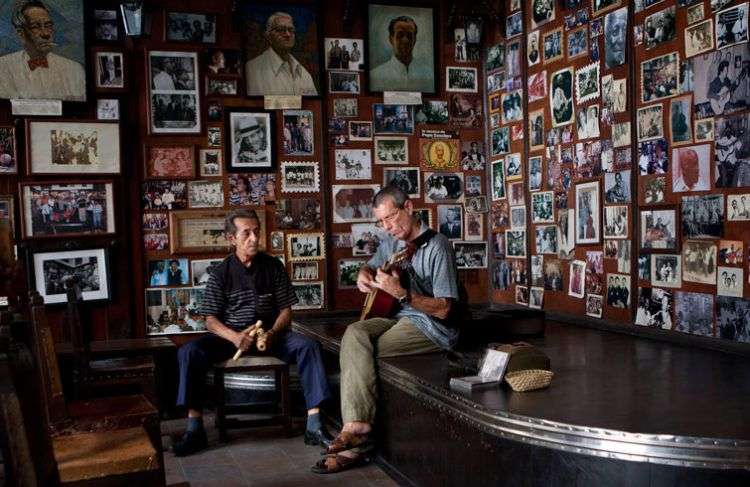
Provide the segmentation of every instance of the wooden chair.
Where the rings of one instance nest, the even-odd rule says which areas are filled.
[[[51,331],[47,322],[43,301],[38,293],[32,292],[30,297],[31,313],[31,347],[34,361],[16,359],[14,384],[35,384],[36,397],[19,397],[19,402],[33,405],[36,414],[34,422],[45,424],[48,450],[52,452],[56,475],[55,480],[46,479],[37,485],[74,485],[78,486],[119,485],[136,482],[145,485],[165,485],[165,477],[158,412],[143,395],[119,396],[66,403],[60,377]],[[27,435],[30,442],[35,435]],[[25,418],[32,417],[24,413]]]
[[[216,413],[215,425],[219,433],[219,439],[222,443],[227,441],[227,429],[275,425],[282,427],[287,436],[291,431],[291,412],[289,386],[289,365],[280,359],[270,356],[255,356],[242,357],[237,360],[229,360],[216,364],[214,368],[214,382]],[[274,372],[276,389],[279,397],[279,413],[267,419],[243,420],[235,418],[227,418],[227,413],[230,408],[226,403],[226,399],[224,378],[226,373],[242,373],[245,372]]]

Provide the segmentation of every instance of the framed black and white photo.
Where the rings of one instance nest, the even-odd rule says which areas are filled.
[[[373,141],[373,129],[372,122],[368,121],[349,121],[349,140],[354,141]]]
[[[525,258],[527,254],[526,230],[505,230],[505,255],[508,257]]]
[[[465,220],[464,231],[464,239],[468,241],[482,241],[485,239],[484,234],[484,219],[482,215],[478,213],[465,213],[464,216]]]
[[[447,66],[446,69],[446,92],[459,92],[476,93],[478,90],[478,77],[476,68],[456,67]]]
[[[368,58],[369,88],[372,92],[391,91],[403,91],[429,93],[435,93],[437,89],[436,60],[436,28],[437,16],[434,8],[398,5],[369,3],[367,21],[368,29]]]
[[[81,297],[82,301],[106,301],[111,299],[111,284],[109,272],[108,251],[104,248],[93,248],[82,250],[38,252],[33,253],[33,274],[30,279],[37,291],[41,294],[45,304],[67,303],[67,296],[65,283],[72,278],[77,284],[82,293]]]
[[[223,159],[221,150],[217,149],[199,149],[199,177],[218,177],[223,175]]]
[[[407,193],[410,198],[419,198],[421,194],[420,187],[420,172],[419,168],[411,167],[383,167],[383,182],[384,186],[395,186]]]
[[[555,2],[548,0],[532,0],[531,5],[531,16],[530,21],[531,29],[535,29],[555,19]]]
[[[637,110],[637,137],[639,141],[659,139],[664,137],[663,124],[663,104],[649,105],[651,106],[642,107]]]
[[[216,31],[217,27],[216,16],[213,14],[209,14],[178,12],[168,12],[165,13],[165,40],[172,42],[182,42],[202,44],[212,44],[216,43]]]
[[[100,51],[96,53],[96,61],[95,84],[97,88],[106,90],[111,89],[121,89],[125,88],[125,72],[122,52],[106,52]]]
[[[97,99],[97,120],[116,121],[120,119],[119,99]],[[2,162],[0,162],[0,173],[2,173]]]
[[[551,75],[550,92],[550,109],[552,116],[552,124],[554,128],[563,126],[572,123],[574,119],[573,98],[573,68],[569,67],[555,72]]]
[[[283,110],[283,118],[284,154],[294,156],[312,156],[314,153],[314,121],[313,112],[308,110]]]
[[[744,281],[744,273],[743,268],[718,266],[716,275],[717,295],[722,296],[743,297]]]
[[[332,185],[333,219],[334,223],[375,222],[371,204],[375,195],[380,189],[379,185],[374,184],[370,185]]]
[[[339,259],[338,264],[338,274],[337,289],[356,289],[357,287],[356,283],[359,270],[365,265],[367,261],[363,259]]]
[[[486,242],[480,242],[454,241],[453,246],[456,258],[456,267],[459,269],[487,269],[488,256],[487,253],[488,247]]]
[[[27,149],[27,167],[29,175],[62,174],[119,174],[121,170],[120,137],[120,128],[118,123],[101,121],[59,121],[28,119],[26,130],[28,144]]]
[[[536,30],[527,34],[527,48],[526,50],[527,62],[529,66],[533,66],[539,63],[541,59],[541,54],[539,40],[539,36],[540,34],[538,30]]]
[[[724,209],[724,194],[714,194],[712,195],[690,196],[683,196],[681,208],[682,234],[683,238],[695,238],[714,239],[723,237],[723,223],[725,214]],[[732,209],[730,207],[729,214],[731,220]]]
[[[200,259],[190,260],[191,276],[191,281],[193,286],[206,286],[211,274],[224,259]]]
[[[324,292],[324,284],[322,281],[310,282],[297,282],[293,281],[291,284],[296,296],[297,296],[298,302],[292,306],[292,310],[322,309],[325,303]]]
[[[208,77],[207,75],[205,82],[205,91],[207,96],[234,96],[238,94],[238,80],[235,78],[226,78]]]
[[[523,90],[520,89],[501,94],[501,120],[503,124],[508,124],[517,121],[522,120],[524,114],[523,111],[523,105],[522,100]]]
[[[715,136],[715,187],[720,188],[737,188],[750,186],[750,114],[744,113],[738,115],[717,117],[716,121]]]
[[[283,252],[285,244],[285,237],[283,231],[272,231],[270,235],[270,245],[269,250],[272,252]],[[278,222],[279,213],[278,215],[278,211],[276,216]]]
[[[631,200],[631,192],[630,188],[631,180],[631,173],[630,169],[625,171],[605,173],[604,185],[605,201],[607,203],[629,203]]]
[[[320,191],[320,171],[318,162],[310,161],[283,161],[281,164],[281,176],[282,192],[295,193],[293,192],[314,193]]]
[[[710,294],[676,291],[675,296],[675,330],[680,332],[706,336],[713,336],[714,311],[714,295]]]
[[[561,28],[557,28],[543,34],[542,46],[544,58],[544,64],[545,64],[564,58],[563,47],[563,32]]]
[[[603,234],[604,238],[619,239],[624,239],[628,237],[628,206],[622,205],[616,206],[604,206],[604,230]]]
[[[94,9],[94,36],[97,41],[115,41],[119,40],[119,32],[118,28],[119,24],[117,12],[116,10],[106,10]]]
[[[681,256],[669,254],[651,254],[651,283],[653,286],[674,288],[678,288],[682,287],[682,279]]]
[[[335,161],[335,172],[336,180],[368,180],[372,179],[372,155],[370,149],[335,149],[334,153]]]
[[[357,256],[371,256],[376,252],[381,242],[385,236],[385,232],[378,227],[375,223],[356,223],[351,225],[352,255]]]
[[[554,218],[553,210],[554,204],[554,195],[552,191],[546,191],[544,192],[535,192],[531,194],[531,211],[532,223],[554,223]]]
[[[641,82],[642,86],[641,95],[641,102],[646,103],[664,99],[678,94],[680,89],[679,78],[680,69],[679,66],[679,55],[676,51],[643,61],[640,66]]]
[[[321,203],[319,199],[311,198],[302,198],[286,199],[277,200],[276,207],[276,214],[275,229],[317,230],[321,229]]]
[[[549,254],[558,255],[558,227],[555,225],[541,225],[535,227],[535,246],[537,254]]]
[[[750,194],[734,194],[730,195],[727,195],[727,221],[750,221]]]
[[[359,94],[361,88],[360,73],[356,72],[340,71],[328,71],[329,85],[329,93],[336,94]]]
[[[576,243],[581,244],[592,244],[600,242],[601,217],[600,204],[600,197],[599,182],[595,181],[576,185]]]
[[[325,259],[325,237],[323,233],[289,233],[287,236],[287,249],[290,262],[313,260],[321,260]]]
[[[274,124],[272,112],[252,112],[230,111],[228,115],[228,128],[230,140],[226,145],[226,153],[227,171],[232,172],[260,171],[267,172],[276,168],[273,147],[273,130]]]
[[[188,208],[222,208],[224,205],[224,197],[223,182],[220,180],[198,180],[198,181],[188,181]]]
[[[363,39],[355,38],[325,38],[324,42],[325,54],[325,69],[330,70],[360,71],[364,71],[364,43]]]
[[[453,203],[462,201],[464,188],[464,174],[460,172],[459,173],[445,172],[424,172],[424,193],[425,191],[424,200],[427,203]]]
[[[396,135],[405,135],[412,134],[414,130],[414,120],[413,107],[406,105],[378,104],[373,104],[373,125],[375,134]]]
[[[639,290],[636,316],[634,321],[636,325],[660,328],[670,330],[673,324],[672,315],[672,292],[664,289],[641,287]]]
[[[345,118],[357,117],[359,112],[358,111],[358,98],[335,98],[333,101],[333,113],[334,117]]]
[[[409,158],[409,146],[407,137],[400,137],[376,136],[374,139],[374,158],[375,164],[408,164]]]
[[[150,118],[150,129],[153,134],[167,133],[178,134],[183,133],[196,134],[201,132],[201,117],[197,52],[149,51],[148,57],[149,102]]]
[[[591,5],[593,16],[595,17],[609,10],[621,6],[621,0],[593,0]]]
[[[715,13],[716,29],[716,48],[721,49],[742,43],[748,43],[748,2],[746,2]]]
[[[522,12],[518,12],[510,15],[506,18],[506,23],[505,38],[509,39],[522,34],[523,30],[523,21]]]
[[[631,276],[623,274],[615,274],[609,273],[607,276],[607,305],[612,307],[626,309],[630,306]]]
[[[314,261],[304,261],[302,262],[291,262],[291,278],[294,280],[302,280],[307,281],[319,279],[318,262]]]
[[[675,26],[676,6],[671,6],[650,15],[646,16],[644,23],[644,42],[646,49],[650,49],[664,43],[674,39],[676,32]]]
[[[567,57],[569,60],[588,54],[588,26],[581,26],[567,32]]]
[[[600,75],[600,63],[596,62],[584,66],[575,70],[576,88],[576,103],[580,104],[600,97],[600,85],[599,81]]]
[[[687,57],[689,58],[705,52],[713,50],[714,46],[714,32],[712,18],[707,20],[687,27],[684,32],[685,52]]]
[[[461,239],[463,234],[463,213],[461,205],[438,205],[437,209],[438,231],[450,240],[454,240]]]
[[[628,7],[622,7],[607,14],[604,19],[604,27],[605,67],[608,69],[625,64],[627,47],[628,15]],[[619,6],[619,0],[616,2]]]
[[[684,243],[682,251],[683,269],[682,277],[686,281],[712,285],[716,283],[717,273],[717,246],[710,241],[689,240]]]
[[[489,210],[486,196],[481,195],[468,197],[470,196],[465,197],[464,202],[464,208],[467,213],[479,214],[483,213],[487,213]]]

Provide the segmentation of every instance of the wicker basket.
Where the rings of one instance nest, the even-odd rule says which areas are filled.
[[[534,369],[527,370],[509,372],[505,375],[505,379],[514,391],[519,392],[529,391],[548,387],[550,384],[554,373],[548,370]]]

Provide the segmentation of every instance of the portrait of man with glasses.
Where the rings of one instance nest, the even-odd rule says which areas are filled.
[[[56,99],[70,101],[85,101],[85,69],[81,63],[52,52],[56,47],[62,47],[55,42],[55,27],[49,7],[39,0],[19,0],[14,3],[10,22],[23,49],[0,56],[0,71],[3,75],[0,79],[0,98],[47,99]],[[84,59],[82,34],[79,44],[81,59]],[[83,22],[83,11],[80,15],[81,31]]]

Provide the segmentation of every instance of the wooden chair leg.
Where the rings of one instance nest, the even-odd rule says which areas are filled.
[[[281,403],[283,422],[285,433],[288,437],[292,434],[291,412],[289,385],[289,369],[286,368],[280,371],[280,381]]]
[[[224,377],[224,373],[219,369],[214,369],[214,382],[215,394],[216,412],[215,425],[219,434],[219,441],[224,442],[228,441],[226,426],[226,403]]]

